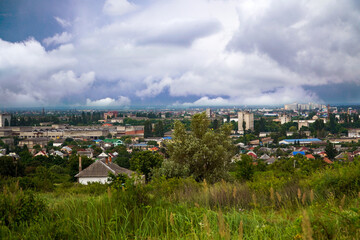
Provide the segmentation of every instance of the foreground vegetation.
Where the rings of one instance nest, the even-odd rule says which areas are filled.
[[[351,163],[344,163],[322,169],[307,175],[299,174],[300,168],[290,175],[280,171],[276,175],[272,170],[256,173],[252,181],[238,182],[229,180],[210,185],[205,181],[199,183],[191,178],[173,178],[169,179],[157,178],[145,185],[134,185],[129,179],[123,184],[120,178],[111,185],[92,184],[87,186],[82,186],[75,183],[64,183],[56,186],[54,190],[49,192],[41,192],[21,191],[15,177],[2,181],[2,192],[0,196],[0,231],[2,239],[360,239],[360,163],[356,161]]]

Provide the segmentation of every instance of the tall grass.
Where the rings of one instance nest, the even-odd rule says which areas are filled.
[[[55,192],[37,194],[32,198],[28,198],[32,193],[22,191],[16,186],[5,187],[0,195],[1,203],[0,210],[7,219],[15,219],[16,212],[22,212],[30,206],[47,202],[45,207],[28,215],[37,217],[0,223],[0,239],[360,239],[360,194],[358,190],[356,173],[336,175],[332,177],[328,174],[337,170],[330,169],[309,177],[308,181],[292,184],[278,184],[273,186],[261,183],[261,187],[256,186],[256,182],[248,183],[231,183],[223,181],[210,186],[206,181],[198,183],[191,179],[159,179],[148,185],[127,185],[122,189],[117,190],[104,186],[72,186],[68,189],[60,186]],[[328,187],[331,178],[341,180],[340,186],[347,182],[346,189],[342,193],[340,187]],[[30,199],[28,205],[21,205],[20,199]],[[10,212],[4,209],[9,206],[16,211]],[[347,176],[356,181],[348,181]],[[349,171],[356,171],[353,166]],[[313,185],[315,180],[320,185]]]

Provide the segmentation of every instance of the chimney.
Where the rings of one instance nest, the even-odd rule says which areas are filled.
[[[79,172],[83,171],[82,170],[82,160],[80,155],[79,157]]]
[[[104,158],[106,159],[106,163],[108,166],[108,157]]]
[[[109,157],[109,163],[113,162],[112,161],[112,159],[110,155]]]

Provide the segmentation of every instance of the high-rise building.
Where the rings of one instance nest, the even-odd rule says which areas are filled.
[[[238,129],[239,133],[243,133],[244,131],[243,126],[243,122],[245,122],[245,130],[254,130],[254,114],[249,112],[238,112]]]
[[[0,127],[10,126],[11,116],[10,114],[0,114]]]
[[[212,109],[208,108],[206,110],[206,115],[209,119],[211,116],[211,110]]]
[[[286,123],[291,122],[291,116],[289,116],[285,114],[279,117],[280,121],[281,124],[285,124]]]

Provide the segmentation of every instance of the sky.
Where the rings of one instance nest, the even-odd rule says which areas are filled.
[[[328,104],[360,104],[360,3],[356,0],[156,0],[0,0],[0,106],[6,107],[71,106],[102,107],[118,107],[142,105],[195,106],[277,105],[295,102],[316,102]]]

